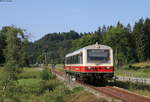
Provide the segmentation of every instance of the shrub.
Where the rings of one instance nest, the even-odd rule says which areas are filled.
[[[22,79],[17,81],[19,82],[18,86],[19,88],[19,86],[22,87],[20,92],[19,90],[20,93],[25,94],[36,94],[36,95],[40,94],[42,89],[41,88],[40,84],[41,80],[37,79]]]
[[[59,85],[61,85],[61,83],[57,80],[42,80],[41,83],[40,82],[42,92],[46,90],[52,91],[53,90]]]
[[[72,92],[71,91],[61,83],[59,84],[57,84],[53,90],[49,90],[51,91],[46,90],[42,96],[41,95],[42,102],[66,102],[66,97],[68,97],[68,94]]]
[[[47,70],[49,69],[45,69],[41,72],[41,76],[42,80],[46,80],[55,79],[56,77],[49,71]]]

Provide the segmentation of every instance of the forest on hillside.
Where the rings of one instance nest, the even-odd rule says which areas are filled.
[[[114,26],[104,26],[100,27],[96,30],[93,32],[79,33],[73,30],[69,32],[49,33],[40,39],[34,42],[30,42],[26,36],[25,35],[25,30],[21,28],[18,28],[14,26],[4,26],[0,31],[0,65],[3,65],[11,56],[8,57],[8,53],[7,49],[16,49],[15,51],[19,51],[18,55],[16,59],[16,60],[21,62],[19,66],[29,66],[35,64],[54,64],[64,63],[64,56],[68,53],[88,45],[95,44],[97,41],[100,45],[101,44],[107,45],[112,47],[114,51],[115,63],[118,66],[131,63],[145,61],[150,60],[150,20],[149,18],[145,19],[140,18],[133,26],[132,28],[130,24],[126,26],[122,24],[119,22]],[[15,42],[18,46],[19,47],[15,48],[15,46],[10,46],[12,45],[8,43]],[[22,34],[20,35],[18,37],[18,34]]]

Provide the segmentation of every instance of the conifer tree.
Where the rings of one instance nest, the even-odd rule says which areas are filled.
[[[6,46],[5,38],[6,39],[5,33],[7,30],[7,29],[3,27],[1,31],[0,32],[0,64],[3,64],[5,61],[4,52],[3,50]]]
[[[145,53],[146,57],[145,55],[146,59],[146,60],[150,60],[150,19],[147,18],[144,23],[144,27],[143,27],[145,38],[145,47],[146,45]]]
[[[147,58],[146,57],[145,51],[147,50],[146,47],[146,41],[144,32],[143,28],[144,22],[143,18],[142,20],[141,18],[137,24],[136,22],[133,30],[135,42],[136,48],[136,53],[139,61],[143,61]]]

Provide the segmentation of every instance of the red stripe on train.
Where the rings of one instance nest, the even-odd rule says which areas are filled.
[[[81,72],[114,72],[114,67],[112,66],[65,66],[65,68],[64,69],[68,71],[72,71]]]

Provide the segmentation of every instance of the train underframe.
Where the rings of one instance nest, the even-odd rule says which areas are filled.
[[[75,80],[77,80],[89,83],[100,83],[98,84],[102,83],[106,83],[108,80],[112,80],[114,76],[114,73],[112,72],[105,72],[101,73],[97,72],[88,73],[84,72],[86,73],[82,72],[74,72],[66,71],[66,75],[74,79]]]

